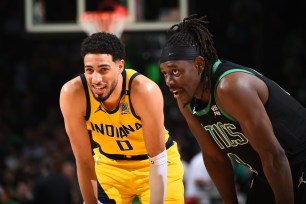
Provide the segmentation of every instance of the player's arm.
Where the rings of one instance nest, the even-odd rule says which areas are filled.
[[[184,117],[192,133],[195,137],[201,149],[205,166],[214,184],[218,190],[225,204],[226,203],[238,203],[238,201],[236,193],[233,168],[231,162],[228,157],[228,156],[223,153],[217,145],[212,138],[204,129],[201,124],[198,120],[190,111],[187,106],[183,106],[178,100],[178,105],[180,110]]]
[[[62,88],[60,94],[60,107],[64,118],[65,128],[70,140],[71,146],[76,160],[78,180],[83,198],[86,204],[97,204],[97,181],[95,173],[94,164],[91,147],[90,140],[87,130],[84,116],[85,116],[86,103],[85,96],[81,82],[79,77],[78,77],[66,83]]]
[[[164,203],[165,193],[166,193],[167,173],[167,155],[165,147],[164,121],[163,104],[163,97],[160,89],[155,83],[144,76],[140,75],[135,78],[132,84],[131,93],[131,100],[134,108],[137,115],[141,117],[142,126],[144,135],[144,140],[147,151],[151,161],[150,168],[150,194],[154,196],[150,196],[150,204],[159,204]]]
[[[217,99],[220,106],[223,110],[238,120],[246,137],[247,137],[251,145],[260,156],[264,172],[273,191],[277,203],[293,203],[293,187],[290,167],[285,152],[277,140],[273,130],[271,122],[264,107],[265,102],[268,100],[269,94],[268,89],[264,82],[255,76],[244,73],[233,73],[221,80],[217,90]]]

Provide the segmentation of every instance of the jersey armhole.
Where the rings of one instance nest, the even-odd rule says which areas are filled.
[[[88,87],[87,82],[85,75],[86,74],[81,74],[80,77],[84,88],[86,100],[86,112],[85,119],[87,122],[90,116],[91,109],[90,104],[90,100]]]

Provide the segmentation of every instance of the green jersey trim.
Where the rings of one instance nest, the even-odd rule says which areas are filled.
[[[232,69],[225,72],[219,77],[215,85],[214,92],[216,95],[216,90],[218,85],[222,78],[223,78],[227,75],[235,72],[243,72],[245,73],[255,75],[252,72],[245,70],[237,68],[236,69]],[[238,122],[235,118],[230,115],[226,113],[221,109],[217,103],[217,102],[216,100],[216,105],[217,105],[221,113],[227,118],[235,122]]]

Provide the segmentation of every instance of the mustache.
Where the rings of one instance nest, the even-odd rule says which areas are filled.
[[[180,87],[174,86],[169,86],[170,93],[171,92],[174,90],[182,89]]]

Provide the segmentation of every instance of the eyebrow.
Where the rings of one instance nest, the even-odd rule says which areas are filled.
[[[178,68],[178,66],[174,63],[169,63],[165,65],[168,67],[173,68]]]
[[[101,64],[97,66],[99,67],[98,68],[106,67],[110,68],[112,67],[108,64]],[[93,66],[91,65],[84,65],[85,68],[93,68]]]

